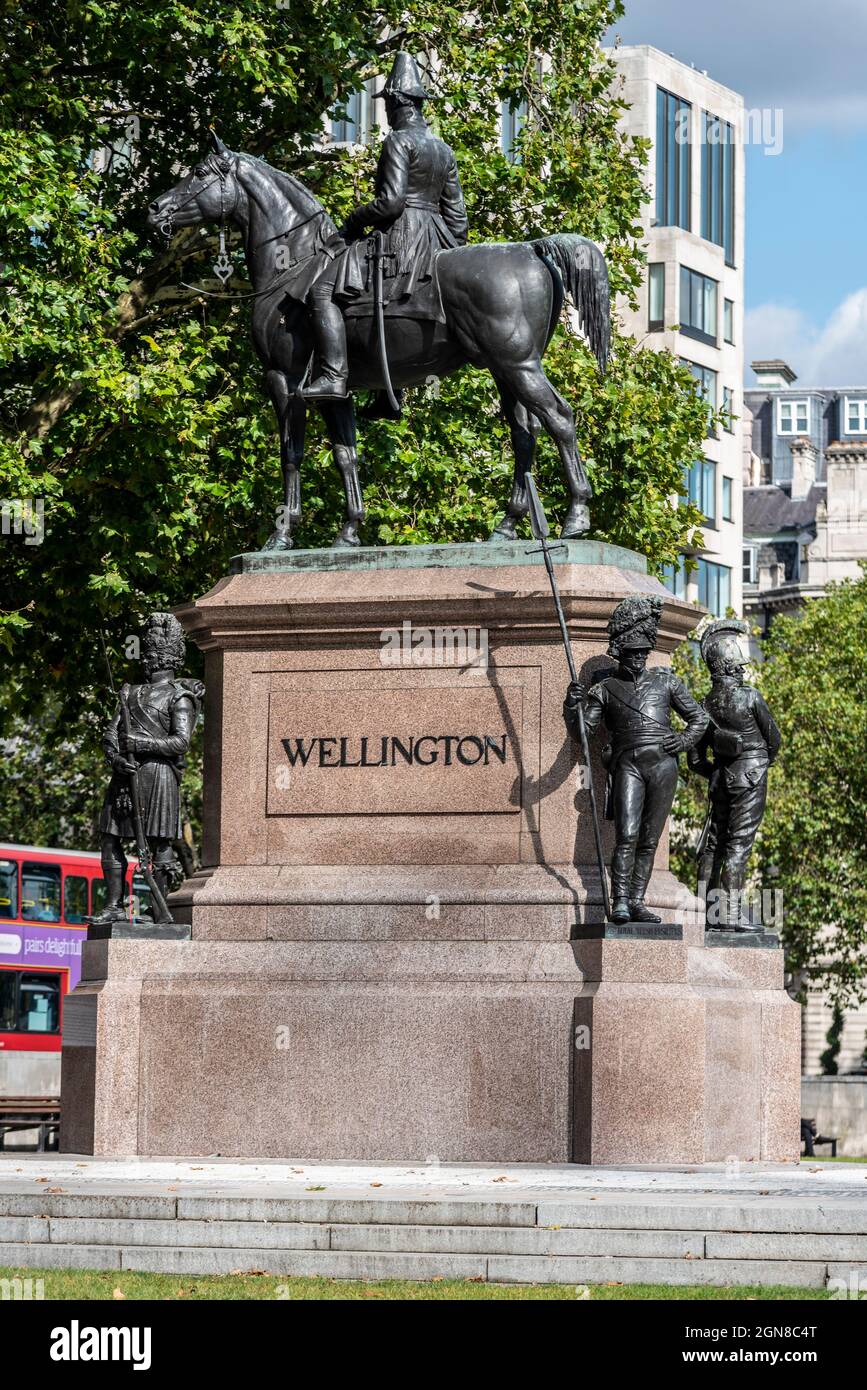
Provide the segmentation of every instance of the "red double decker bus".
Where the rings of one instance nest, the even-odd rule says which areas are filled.
[[[0,843],[0,1097],[59,1095],[63,997],[78,983],[81,973],[81,949],[87,932],[86,917],[100,911],[106,900],[100,859],[97,853]],[[140,911],[147,910],[149,895],[146,885],[140,884],[132,863],[128,871],[128,890]]]

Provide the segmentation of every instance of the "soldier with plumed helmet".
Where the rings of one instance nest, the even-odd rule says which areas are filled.
[[[707,822],[698,847],[698,880],[707,896],[709,929],[749,930],[742,909],[748,861],[765,810],[769,768],[778,754],[782,735],[760,691],[744,682],[744,670],[750,663],[743,644],[750,631],[746,623],[733,619],[722,619],[709,624],[701,637],[701,653],[712,679],[712,687],[702,706],[711,719],[707,730],[687,758],[690,769],[709,779],[709,808]]]
[[[697,745],[710,720],[681,681],[666,667],[647,668],[647,657],[656,644],[663,599],[633,595],[616,606],[609,623],[609,654],[619,662],[616,670],[606,674],[586,692],[580,683],[570,683],[563,709],[567,727],[574,732],[578,724],[578,707],[582,705],[588,734],[604,723],[611,741],[602,754],[607,773],[606,817],[615,823],[616,842],[611,869],[613,922],[659,923],[660,918],[643,905],[658,844],[672,807],[678,776],[678,754]],[[683,718],[687,728],[677,733],[671,726],[672,710]]]

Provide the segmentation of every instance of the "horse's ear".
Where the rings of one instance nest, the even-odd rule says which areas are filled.
[[[211,127],[208,132],[209,142],[213,151],[217,154],[224,158],[230,158],[230,152],[220,138],[215,130]]]

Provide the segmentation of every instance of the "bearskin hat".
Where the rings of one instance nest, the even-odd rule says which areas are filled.
[[[156,664],[158,669],[179,669],[183,664],[185,656],[185,641],[183,628],[172,613],[156,612],[149,615],[146,620],[143,638],[143,647],[145,658],[152,664]]]
[[[652,649],[656,646],[658,627],[662,612],[663,601],[660,597],[631,596],[617,605],[608,624],[609,641],[608,652],[613,658],[619,658],[623,650],[633,647]]]

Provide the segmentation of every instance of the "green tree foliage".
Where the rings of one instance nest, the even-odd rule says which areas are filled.
[[[285,5],[269,0],[154,0],[140,7],[111,0],[67,0],[51,5],[24,2],[0,15],[0,55],[5,79],[0,104],[0,498],[44,498],[46,534],[41,546],[3,537],[0,635],[14,679],[0,684],[0,709],[30,717],[45,698],[64,737],[83,716],[88,691],[105,686],[94,629],[104,625],[116,653],[147,609],[171,606],[208,589],[224,572],[231,553],[257,547],[269,533],[280,496],[277,435],[249,338],[249,305],[207,301],[180,286],[207,278],[215,237],[187,228],[166,248],[145,233],[146,204],[198,158],[212,122],[230,147],[256,153],[308,182],[338,221],[368,194],[377,150],[330,146],[321,139],[324,116],[371,76],[386,72],[401,45],[430,61],[437,97],[431,117],[458,155],[474,239],[525,239],[557,230],[576,229],[604,244],[615,292],[630,299],[644,271],[639,227],[647,144],[623,134],[615,69],[598,45],[622,0],[522,0],[363,6],[344,0]],[[654,568],[673,560],[699,518],[693,508],[670,506],[688,463],[701,452],[706,416],[689,373],[672,359],[615,333],[612,369],[603,382],[582,342],[562,327],[549,353],[549,372],[576,409],[580,442],[595,487],[594,534],[642,550]],[[488,375],[467,371],[433,391],[412,392],[400,425],[371,424],[361,435],[369,543],[485,538],[506,504],[513,461]],[[328,545],[337,529],[343,494],[318,418],[313,417],[303,475],[303,545]],[[550,512],[563,514],[567,502],[553,448],[542,443],[538,471]],[[514,161],[501,151],[498,119],[503,101],[528,105]]]
[[[763,880],[774,878],[782,888],[788,965],[793,972],[808,971],[812,979],[823,983],[842,1006],[865,997],[867,904],[867,711],[867,571],[860,579],[833,586],[823,598],[808,602],[800,614],[775,619],[766,646],[766,659],[760,671],[762,689],[782,731],[782,747],[770,777],[769,803],[758,846],[758,863]]]

